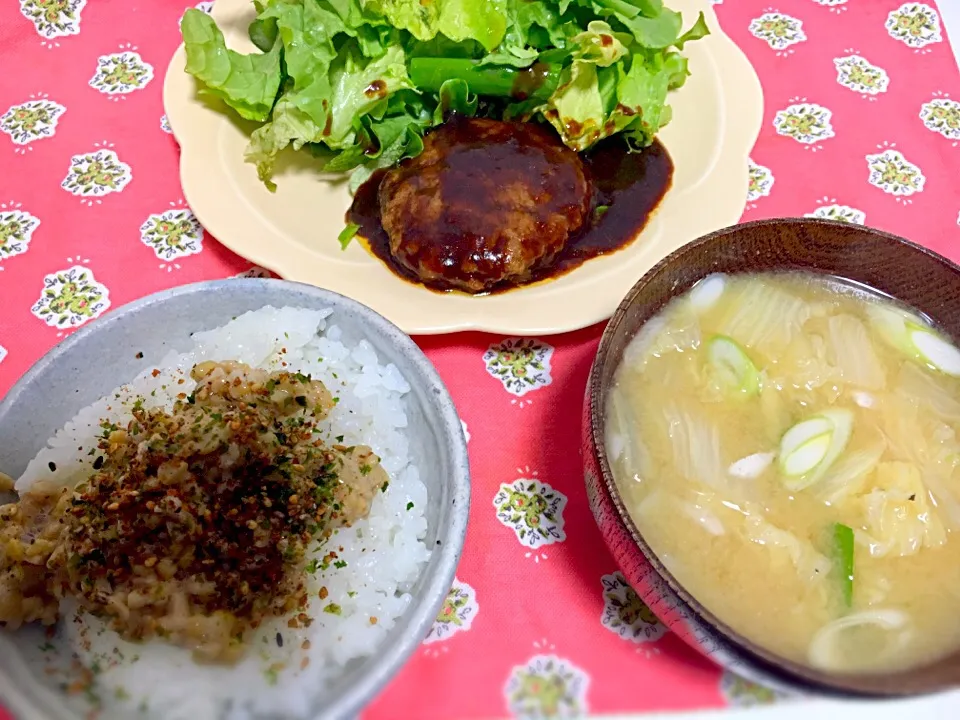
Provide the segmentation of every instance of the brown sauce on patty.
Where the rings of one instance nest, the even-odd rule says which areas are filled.
[[[525,123],[502,123],[485,120],[451,120],[425,137],[425,154],[389,171],[379,171],[359,188],[345,219],[359,226],[358,238],[397,276],[439,292],[496,293],[559,277],[595,257],[619,251],[635,241],[672,183],[673,162],[659,140],[643,151],[630,153],[621,137],[606,139],[578,157],[565,148],[550,128]],[[405,190],[412,199],[404,205],[386,206],[386,212],[403,213],[402,230],[397,230],[397,216],[387,216],[393,237],[384,226],[384,181],[402,189],[405,183],[417,184],[416,192]],[[588,182],[584,207],[580,209],[583,178]],[[405,247],[407,237],[416,238]]]

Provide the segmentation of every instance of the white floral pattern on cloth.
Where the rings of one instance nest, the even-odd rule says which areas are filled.
[[[20,0],[20,9],[22,14],[34,24],[37,33],[42,37],[48,39],[76,35],[80,33],[81,12],[86,4],[86,0]]]
[[[774,128],[779,135],[791,138],[804,145],[812,145],[835,136],[831,121],[832,111],[816,103],[800,102],[791,105],[777,112],[773,121]]]
[[[749,203],[755,203],[759,198],[769,196],[775,181],[775,177],[769,168],[755,163],[750,158],[749,163],[749,179],[747,199]]]
[[[900,199],[923,191],[926,179],[919,167],[906,159],[903,154],[887,146],[881,153],[869,154],[865,157],[869,171],[868,182],[889,194],[896,196]]]
[[[588,713],[587,697],[590,676],[569,661],[553,655],[535,655],[524,665],[514,667],[503,690],[509,712],[520,720],[542,720],[548,718],[573,718],[582,717]]]
[[[168,134],[173,134],[172,127],[170,126],[168,118],[166,114],[161,116],[160,127],[162,131]]]
[[[921,106],[919,116],[925,127],[930,130],[938,133],[948,139],[956,141],[960,140],[960,103],[945,96],[934,98]]]
[[[741,708],[745,708],[769,705],[785,699],[783,694],[743,678],[725,669],[720,680],[720,692],[730,706]]]
[[[492,501],[498,520],[505,526],[513,530],[520,543],[532,549],[555,543],[563,542],[566,538],[563,513],[567,502],[566,495],[535,478],[536,472],[532,478],[521,477],[509,484],[501,484]]]
[[[813,0],[816,4],[827,7],[833,12],[841,12],[846,10],[845,6],[849,0]]]
[[[890,12],[885,23],[885,27],[890,36],[917,50],[924,48],[928,45],[942,41],[941,23],[937,11],[929,5],[917,2],[907,2],[895,10]]]
[[[109,292],[107,288],[96,280],[92,271],[88,268],[76,265],[67,269],[52,273],[44,277],[44,285],[40,297],[31,308],[31,313],[49,326],[61,329],[75,328],[99,316],[110,307]]]
[[[507,338],[499,343],[491,344],[483,356],[487,372],[500,381],[508,392],[518,397],[551,383],[551,358],[554,351],[553,347],[541,341],[530,338]]]
[[[766,42],[773,49],[782,52],[791,46],[807,40],[802,27],[802,20],[777,12],[767,12],[751,21],[747,29],[753,36]]]
[[[149,215],[140,228],[140,237],[142,242],[153,250],[159,259],[167,261],[200,253],[203,248],[203,228],[189,208],[175,208],[162,213]]]
[[[63,106],[43,96],[10,107],[0,118],[0,130],[11,137],[14,144],[23,146],[41,139],[51,137],[55,134],[59,119],[67,109]]]
[[[866,96],[874,96],[887,92],[889,85],[889,77],[885,70],[872,64],[863,57],[857,54],[851,54],[846,56],[833,59],[837,72],[837,82],[848,89]]]
[[[0,346],[0,362],[1,364],[6,357],[7,357],[8,353],[7,349],[1,345]]]
[[[601,581],[604,605],[601,615],[601,624],[609,630],[624,639],[638,643],[653,642],[660,639],[668,630],[627,582],[621,572],[617,571],[611,574],[602,576]]]
[[[232,276],[235,278],[268,278],[272,277],[269,271],[259,266],[254,265],[247,270]]]
[[[40,224],[40,219],[21,209],[20,203],[0,203],[0,262],[21,254],[25,253],[28,249],[33,233]]]
[[[110,149],[101,148],[93,152],[72,156],[70,168],[60,187],[79,197],[96,198],[115,192],[121,192],[133,178],[130,166],[120,161],[116,152]]]
[[[804,217],[816,218],[839,221],[860,225],[865,224],[866,214],[861,210],[844,205],[835,204],[823,205],[810,213],[806,213]]]
[[[144,61],[138,53],[132,50],[126,50],[122,52],[104,55],[100,56],[97,61],[97,69],[88,84],[100,92],[117,98],[145,87],[154,77],[153,67]]]
[[[467,424],[464,420],[461,420],[461,424],[466,443],[470,443],[471,436]]]
[[[469,585],[454,578],[453,584],[445,599],[437,617],[423,643],[428,644],[447,639],[454,634],[468,631],[479,609],[476,597],[476,591]]]

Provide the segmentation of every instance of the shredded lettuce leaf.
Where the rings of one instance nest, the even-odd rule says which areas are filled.
[[[184,39],[187,59],[185,71],[195,76],[202,84],[200,94],[208,94],[222,99],[242,117],[248,120],[263,121],[268,119],[275,103],[281,82],[281,65],[282,45],[276,42],[267,52],[257,55],[242,55],[226,48],[223,36],[210,17],[201,11],[185,13],[181,29]]]
[[[683,85],[689,72],[682,50],[687,43],[710,34],[702,13],[685,32],[680,14],[664,7],[661,0],[402,0],[254,0],[257,16],[247,31],[258,51],[245,56],[227,48],[222,32],[210,16],[194,8],[186,11],[181,26],[187,54],[186,71],[198,80],[201,92],[213,95],[242,117],[262,124],[252,133],[245,159],[256,165],[259,178],[272,190],[276,156],[286,148],[311,150],[326,172],[350,173],[352,191],[375,171],[422,152],[422,135],[453,112],[550,123],[567,146],[581,152],[610,135],[621,134],[634,151],[646,147],[670,117],[667,94]]]
[[[886,443],[881,434],[873,443],[840,459],[827,473],[821,484],[817,489],[817,495],[826,502],[835,505],[863,491],[870,476],[880,462],[886,448]]]
[[[742,530],[747,540],[769,548],[769,557],[772,567],[781,566],[789,562],[793,565],[801,578],[812,583],[822,581],[831,570],[831,563],[828,558],[816,550],[810,542],[802,539],[790,532],[776,526],[765,519],[763,509],[750,502],[743,504],[745,519]]]
[[[669,404],[662,409],[666,432],[673,450],[675,466],[681,474],[691,482],[701,484],[714,489],[724,488],[726,478],[725,465],[722,459],[719,428],[704,417],[676,404]]]
[[[938,547],[947,541],[945,529],[925,487],[920,468],[914,464],[901,462],[884,462],[877,465],[875,489],[861,499],[866,519],[866,530],[859,533],[861,543],[867,546],[871,555],[875,557],[897,556],[901,557],[914,554],[923,547]]]
[[[832,365],[837,368],[843,381],[857,387],[873,391],[884,390],[886,386],[886,375],[884,367],[876,352],[866,327],[858,318],[848,314],[841,314],[830,317],[827,321],[830,360]]]
[[[790,292],[763,282],[745,284],[739,291],[740,295],[720,322],[719,332],[735,340],[747,349],[756,350],[769,357],[781,357],[795,338],[803,336],[802,329],[812,312],[809,304]]]

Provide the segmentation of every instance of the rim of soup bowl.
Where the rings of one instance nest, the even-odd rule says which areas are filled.
[[[803,235],[812,232],[831,238],[830,242],[836,247],[839,235],[857,235],[890,248],[904,266],[937,265],[952,279],[956,296],[960,294],[960,266],[937,253],[892,233],[843,222],[808,218],[780,218],[754,221],[724,228],[687,244],[660,261],[633,286],[618,307],[604,331],[587,382],[589,427],[584,429],[593,451],[600,489],[616,512],[615,521],[632,542],[631,552],[644,560],[684,605],[695,625],[694,634],[705,629],[712,635],[707,641],[715,648],[707,648],[688,632],[685,640],[720,665],[782,692],[868,697],[897,697],[945,692],[960,683],[960,649],[936,661],[898,671],[859,674],[822,671],[778,655],[734,630],[683,587],[651,548],[627,509],[612,472],[606,446],[606,399],[625,348],[634,337],[672,299],[685,293],[698,281],[714,273],[741,274],[756,272],[808,272],[839,277],[926,313],[939,327],[939,314],[919,307],[873,282],[857,278],[846,278],[843,270],[794,258],[758,267],[749,243],[739,244],[744,235],[761,230],[777,231],[786,230]],[[670,279],[668,292],[644,298],[651,284],[665,277]],[[708,265],[701,259],[696,272],[683,272],[688,260],[700,254],[713,256]],[[638,303],[645,303],[640,322],[631,328],[627,325],[628,315]],[[734,269],[717,269],[739,254],[743,264]],[[946,333],[960,346],[956,333]],[[941,665],[950,664],[945,673]],[[619,353],[612,351],[619,344]]]

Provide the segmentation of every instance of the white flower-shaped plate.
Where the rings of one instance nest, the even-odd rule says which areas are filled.
[[[721,30],[709,0],[671,0],[670,6],[683,13],[686,26],[703,10],[712,34],[686,47],[692,73],[684,87],[670,96],[674,118],[659,136],[675,163],[673,185],[638,239],[619,252],[596,258],[558,279],[494,295],[474,297],[455,293],[439,294],[399,278],[356,241],[341,251],[337,238],[351,200],[345,183],[319,173],[308,152],[290,153],[278,165],[276,193],[269,192],[258,180],[254,166],[245,162],[243,153],[253,126],[238,119],[219,102],[198,96],[196,81],[184,72],[185,54],[182,46],[173,56],[164,83],[164,108],[181,151],[180,172],[185,199],[201,223],[217,240],[236,253],[287,278],[333,290],[368,305],[411,334],[434,334],[473,330],[519,335],[538,335],[572,331],[607,319],[633,284],[660,259],[697,237],[737,222],[745,207],[748,183],[748,157],[762,125],[763,99],[760,82],[744,54]],[[231,48],[245,53],[254,50],[246,31],[255,11],[249,0],[217,0],[212,13]]]

